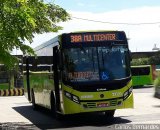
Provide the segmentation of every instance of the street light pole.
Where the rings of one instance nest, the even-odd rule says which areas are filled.
[[[154,46],[152,49],[154,51],[158,51],[160,48],[157,47],[155,43]]]

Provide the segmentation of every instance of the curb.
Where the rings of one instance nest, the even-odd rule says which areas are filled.
[[[16,89],[10,89],[0,90],[0,96],[23,96],[24,94],[24,89],[20,88],[22,89],[14,88]]]

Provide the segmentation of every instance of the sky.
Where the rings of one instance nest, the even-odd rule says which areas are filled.
[[[125,31],[127,36],[129,39],[129,47],[132,52],[151,51],[156,43],[156,45],[159,49],[160,47],[160,0],[45,0],[48,2],[52,2],[60,6],[65,9],[71,15],[72,19],[64,23],[59,23],[63,28],[63,30],[62,30],[57,33],[46,33],[48,34],[35,35],[33,42],[30,46],[34,48],[35,47],[53,38],[59,34],[63,33],[67,33],[76,31],[95,30],[116,30]]]

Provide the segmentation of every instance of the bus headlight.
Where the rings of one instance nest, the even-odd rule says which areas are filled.
[[[130,87],[129,89],[129,93],[131,93],[133,89],[133,87]]]
[[[79,97],[70,93],[66,91],[64,91],[64,95],[69,99],[76,103],[80,104],[80,102]]]
[[[71,98],[71,94],[67,92],[65,92],[65,96],[69,98],[70,100]]]
[[[80,101],[79,103],[79,98],[77,96],[73,95],[73,98],[72,98],[74,102],[78,103],[79,105]]]
[[[124,91],[123,98],[124,101],[128,96],[128,89],[125,93]]]
[[[124,100],[129,97],[130,94],[132,93],[133,87],[131,87],[126,91],[124,92],[123,96],[123,100]]]

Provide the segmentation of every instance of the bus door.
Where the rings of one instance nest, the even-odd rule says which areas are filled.
[[[26,80],[26,88],[28,101],[31,101],[30,86],[29,75],[29,57],[27,56],[25,57],[26,61],[25,60],[26,64],[26,69],[25,67],[26,70],[26,74],[25,72],[26,78],[25,76]],[[24,86],[25,86],[25,85],[24,84]]]
[[[54,82],[55,95],[56,109],[56,110],[60,111],[60,90],[59,85],[60,83],[59,82],[60,78],[59,80],[60,75],[59,77],[60,72],[59,74],[60,70],[59,69],[59,53],[58,46],[54,46],[56,47],[53,47],[53,65],[54,75],[53,73],[54,77],[54,80],[53,78]]]

